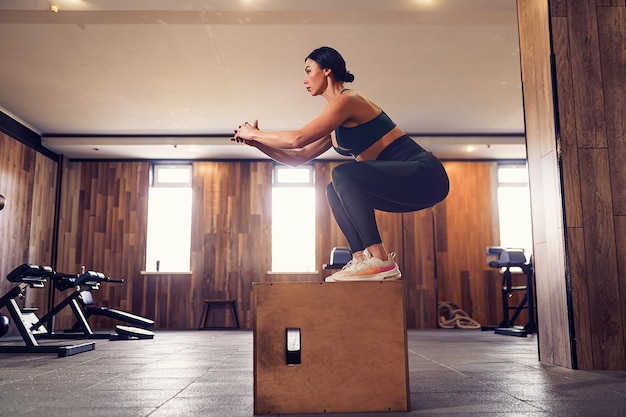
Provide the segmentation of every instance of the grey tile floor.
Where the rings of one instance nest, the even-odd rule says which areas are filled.
[[[253,332],[243,331],[157,331],[154,340],[96,341],[96,350],[60,359],[54,354],[18,354],[0,353],[0,416],[93,417],[105,416],[136,417],[192,416],[253,417]],[[392,416],[561,416],[626,416],[626,371],[576,371],[538,363],[536,337],[521,338],[473,330],[413,330],[408,332],[411,412],[346,414],[334,415],[371,417]]]

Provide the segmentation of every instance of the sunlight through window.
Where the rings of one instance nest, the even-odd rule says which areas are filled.
[[[514,248],[523,248],[527,259],[529,259],[533,251],[532,242],[532,227],[531,220],[530,199],[528,183],[528,174],[526,165],[500,164],[498,168],[498,199],[500,230],[500,246]]]
[[[146,271],[155,272],[186,272],[190,270],[191,226],[192,189],[191,184],[191,165],[152,165],[152,185],[149,192],[146,258]]]
[[[272,272],[316,272],[315,257],[315,193],[312,166],[293,168],[276,164],[274,171],[274,184],[272,194]]]

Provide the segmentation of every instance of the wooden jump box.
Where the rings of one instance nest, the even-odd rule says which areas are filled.
[[[347,282],[335,283],[315,282],[253,283],[254,381],[254,413],[258,415],[267,414],[292,414],[409,411],[410,405],[405,312],[404,284],[400,281],[386,282]]]

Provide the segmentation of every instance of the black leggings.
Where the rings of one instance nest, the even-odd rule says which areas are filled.
[[[326,193],[332,211],[336,221],[346,238],[353,253],[382,242],[376,222],[374,210],[399,213],[416,211],[433,206],[445,198],[449,190],[449,180],[444,168],[440,161],[430,153],[425,151],[408,136],[403,136],[392,143],[373,161],[349,162],[336,167],[332,172],[332,182],[327,186]]]

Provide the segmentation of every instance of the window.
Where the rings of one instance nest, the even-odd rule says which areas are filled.
[[[191,186],[192,170],[191,165],[169,165],[153,164],[151,172],[151,186],[149,192],[146,259],[146,271],[177,272],[190,271],[191,225],[192,190]]]
[[[272,272],[316,272],[315,257],[315,192],[312,166],[303,166],[295,168],[281,165],[274,165],[274,180],[272,194]]]
[[[521,248],[525,250],[526,258],[529,259],[532,253],[532,231],[529,188],[527,166],[524,164],[500,164],[498,167],[498,198],[500,233],[500,247]]]

